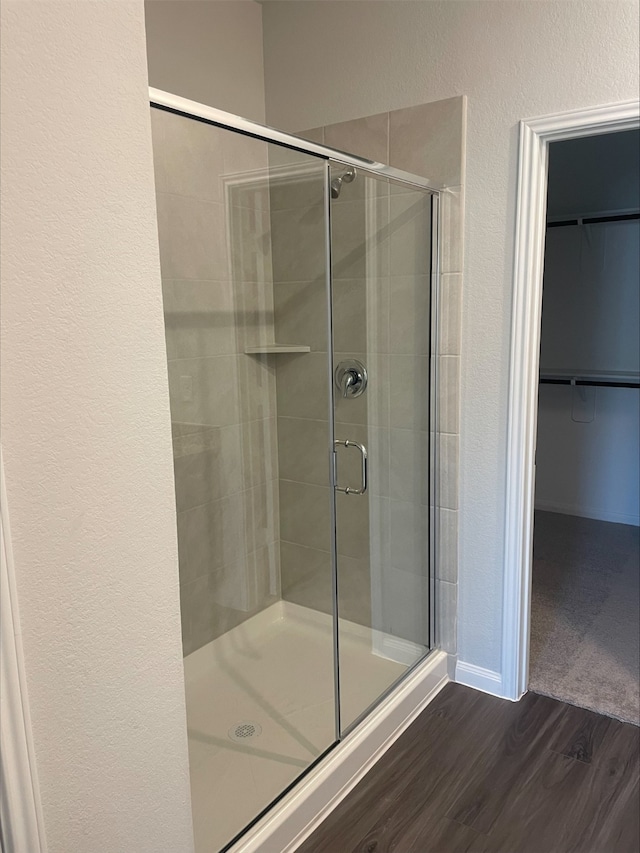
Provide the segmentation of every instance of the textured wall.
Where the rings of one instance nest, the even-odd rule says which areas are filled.
[[[517,123],[522,118],[638,97],[638,4],[634,2],[400,2],[267,2],[263,6],[267,119],[270,124],[290,128],[313,127],[462,94],[469,96],[466,162],[465,290],[461,366],[460,602],[459,653],[462,660],[499,672],[501,664],[506,423],[510,342],[513,242],[517,159]]]
[[[147,97],[142,3],[2,3],[2,274],[2,436],[34,740],[50,853],[188,853],[192,844],[178,598],[178,580],[169,411]]]
[[[253,0],[146,0],[145,7],[149,77],[151,86],[263,123],[265,118],[262,36],[262,6]]]
[[[153,108],[152,119],[160,250],[172,420],[180,566],[181,607],[184,654],[191,653],[274,601],[279,592],[279,531],[274,366],[263,357],[245,354],[245,348],[274,341],[271,243],[266,169],[267,144]]]

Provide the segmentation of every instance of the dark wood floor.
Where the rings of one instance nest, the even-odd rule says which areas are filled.
[[[525,853],[637,853],[640,849],[639,814],[639,728],[539,695],[528,693],[518,704],[498,699],[456,684],[448,685],[346,798],[299,849],[298,853]]]

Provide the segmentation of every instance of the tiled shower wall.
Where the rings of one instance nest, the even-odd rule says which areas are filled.
[[[265,144],[152,108],[152,122],[175,471],[183,642],[185,656],[279,598],[279,530],[275,379],[273,366],[266,356],[245,355],[244,348],[273,341],[272,269],[268,194],[265,173],[268,158]],[[246,170],[262,170],[262,179],[246,182]]]
[[[421,254],[420,236],[429,232],[420,195],[391,189],[387,200],[380,185],[380,206],[388,205],[387,220],[392,226],[387,246],[378,246],[378,251],[389,252],[389,276],[385,277],[385,259],[375,259],[382,274],[376,279],[366,272],[367,254],[362,182],[347,183],[333,207],[334,239],[334,327],[336,360],[352,354],[367,363],[377,395],[373,401],[337,399],[336,436],[368,443],[372,458],[372,482],[368,500],[338,495],[339,600],[341,616],[419,642],[424,629],[426,538],[414,536],[415,527],[426,529],[429,507],[427,472],[428,423],[413,388],[428,389],[427,332],[430,308],[417,295],[428,291],[416,285],[415,277],[428,273],[428,257]],[[449,189],[443,194],[441,215],[443,231],[438,349],[439,391],[437,428],[439,453],[437,557],[437,629],[441,646],[452,653],[456,651],[460,319],[461,315],[462,217],[465,100],[460,97],[301,132],[301,136],[427,177]],[[280,484],[280,503],[283,520],[281,562],[282,596],[287,599],[326,611],[331,606],[328,542],[316,535],[322,525],[311,523],[314,485],[305,471],[304,452],[293,453]],[[307,429],[286,417],[291,387],[285,366],[277,365],[280,456],[296,435],[302,448],[305,440],[326,447],[326,420],[320,410],[307,422]],[[279,277],[275,270],[276,324],[297,325],[304,338],[322,309],[322,288],[307,283],[306,315],[296,317],[278,297]],[[299,516],[306,505],[307,525],[283,523],[290,515]],[[341,455],[341,479],[354,481]],[[374,318],[365,315],[367,302],[378,305]],[[388,481],[376,479],[375,471],[389,471]],[[360,244],[365,250],[355,255],[348,248]]]
[[[174,446],[184,650],[186,655],[279,598],[281,581],[282,597],[327,612],[331,605],[329,490],[326,463],[328,425],[322,168],[303,157],[308,176],[279,180],[272,167],[282,165],[281,149],[268,160],[267,145],[153,109],[154,148]],[[342,617],[419,641],[424,627],[425,538],[412,553],[413,526],[428,518],[427,469],[427,425],[411,388],[428,385],[425,325],[429,323],[428,304],[416,304],[415,272],[426,274],[429,258],[416,255],[429,229],[421,196],[379,186],[379,222],[408,222],[391,238],[366,245],[364,180],[346,184],[334,207],[334,333],[337,359],[353,355],[366,363],[371,375],[370,391],[360,400],[336,400],[336,435],[368,444],[372,474],[368,500],[338,495],[339,609]],[[440,398],[438,425],[440,457],[438,556],[439,630],[442,647],[455,652],[457,585],[458,406],[461,288],[461,219],[464,100],[452,99],[321,128],[299,134],[428,177],[451,188],[443,197],[442,219],[446,237],[441,258]],[[310,345],[311,353],[270,356],[245,354],[245,348],[275,341]],[[357,454],[340,453],[340,481],[358,484]],[[375,247],[378,276],[371,276],[370,253]]]

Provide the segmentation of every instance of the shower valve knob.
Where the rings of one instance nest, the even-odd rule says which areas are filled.
[[[348,399],[355,398],[361,395],[365,390],[367,385],[368,379],[367,371],[364,365],[356,359],[351,359],[340,362],[335,369],[335,378],[336,384],[343,398]]]

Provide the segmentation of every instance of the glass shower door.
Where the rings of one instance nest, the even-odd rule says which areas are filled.
[[[197,853],[222,850],[337,740],[331,547],[332,494],[328,461],[330,408],[326,208],[326,161],[154,107],[152,124],[175,480],[184,666],[193,818]]]
[[[430,643],[430,549],[431,219],[432,201],[430,193],[346,167],[332,163],[331,197],[334,418],[335,441],[338,643],[341,731],[345,731],[428,651]]]

